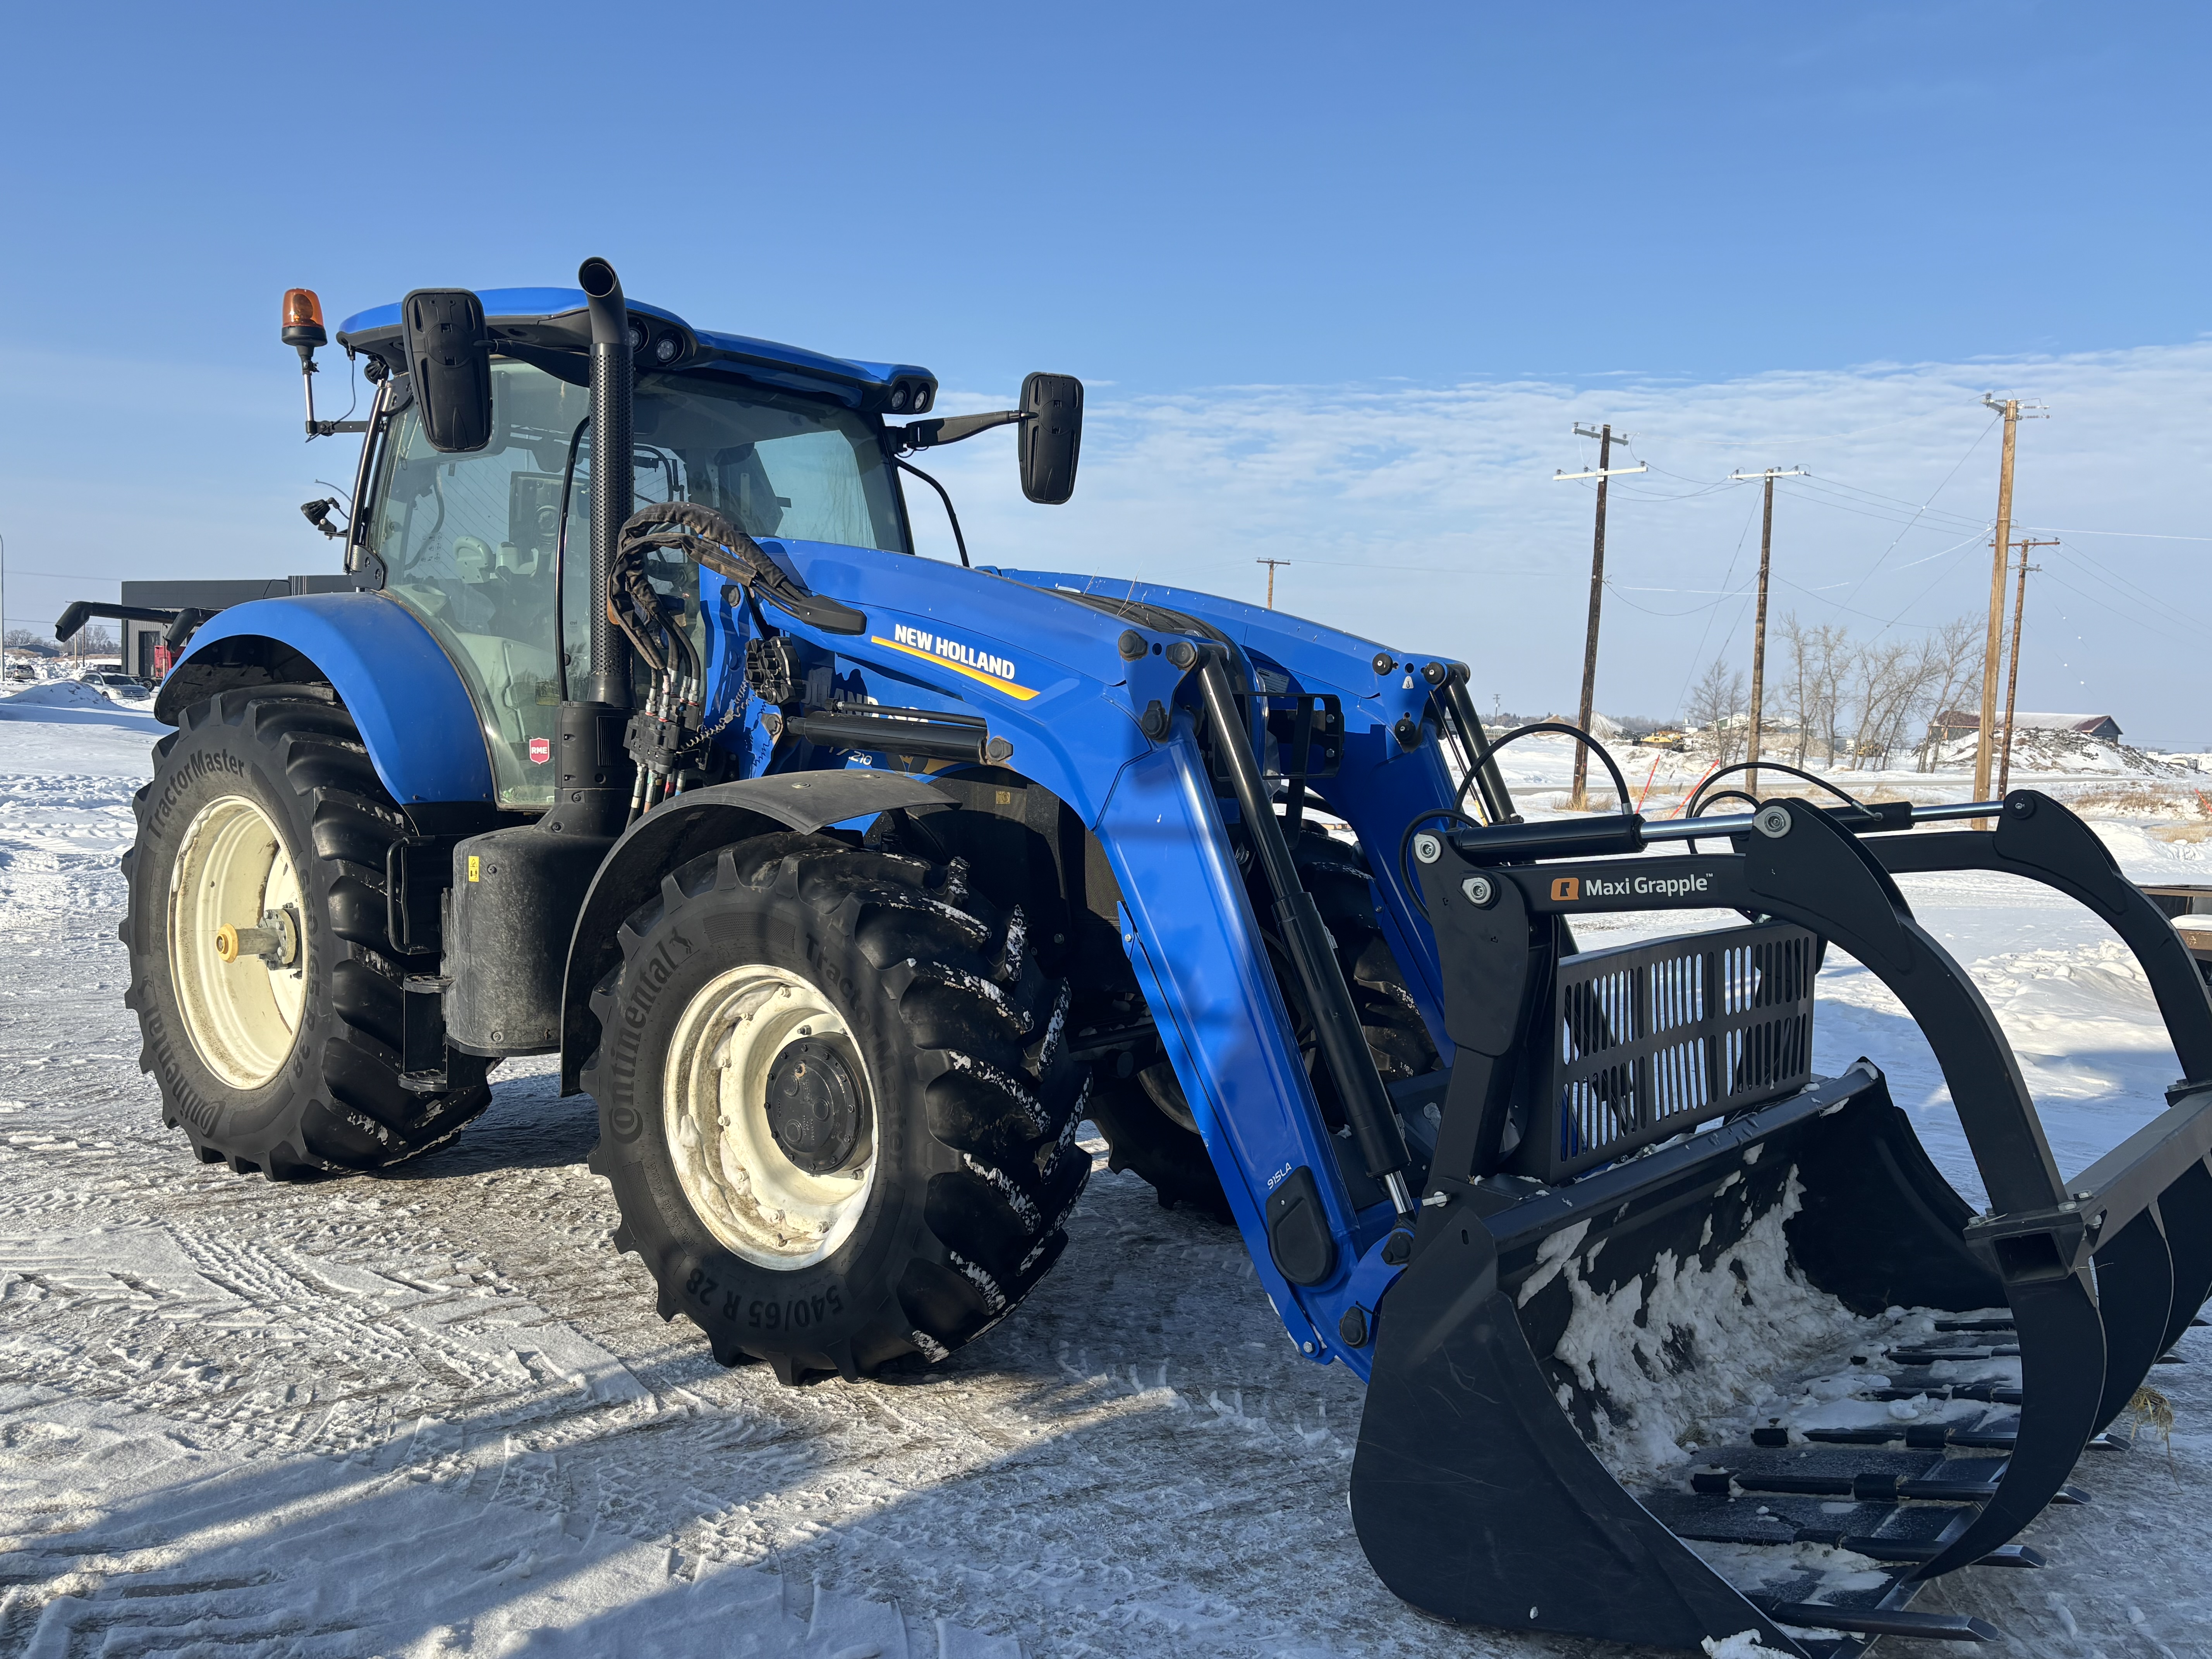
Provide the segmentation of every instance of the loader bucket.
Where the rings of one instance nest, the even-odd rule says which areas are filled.
[[[1664,859],[1546,860],[1524,826],[1430,839],[1419,872],[1437,939],[1455,1061],[1409,1265],[1380,1301],[1371,1381],[1352,1478],[1354,1523],[1376,1571],[1404,1599],[1447,1619],[1683,1649],[1749,1630],[1772,1650],[1834,1659],[1887,1634],[1966,1642],[1998,1635],[1978,1619],[1911,1610],[1920,1583],[1963,1565],[2032,1569],[2044,1558],[2013,1540],[2050,1504],[2086,1501],[2069,1482],[2085,1446],[2118,1416],[2212,1288],[2212,1002],[2178,937],[2070,812],[2026,790],[2007,798],[1997,830],[1860,837],[1802,801],[1705,825],[1735,850]],[[1963,970],[1914,922],[1889,870],[2002,868],[2064,890],[2101,912],[2142,960],[2187,1074],[2160,1117],[2071,1182],[2060,1182],[2011,1051]],[[1991,1200],[1979,1215],[1942,1178],[1869,1061],[1827,1079],[1810,1075],[1812,979],[1827,941],[1848,951],[1898,993],[1936,1050]],[[1753,924],[1598,952],[1573,953],[1566,919],[1583,910],[1738,908]]]

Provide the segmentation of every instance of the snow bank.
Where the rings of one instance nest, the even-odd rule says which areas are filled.
[[[77,708],[108,710],[115,706],[100,690],[87,684],[71,680],[58,680],[35,684],[0,698],[0,702],[21,708]]]

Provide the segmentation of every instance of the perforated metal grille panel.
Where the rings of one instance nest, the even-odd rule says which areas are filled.
[[[1792,925],[1766,924],[1568,957],[1560,961],[1555,980],[1549,1082],[1538,1094],[1533,1145],[1545,1155],[1544,1176],[1561,1180],[1736,1109],[1795,1091],[1809,1080],[1813,987],[1821,946],[1814,934]]]

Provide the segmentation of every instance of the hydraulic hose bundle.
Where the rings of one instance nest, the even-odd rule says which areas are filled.
[[[686,771],[700,765],[713,732],[703,728],[705,665],[681,618],[652,585],[645,564],[652,552],[673,552],[720,576],[754,599],[766,601],[827,632],[854,635],[866,627],[864,613],[812,593],[783,568],[745,532],[721,514],[695,503],[674,501],[642,507],[623,524],[608,570],[606,619],[647,666],[653,680],[646,708],[631,721],[626,744],[639,766],[629,813],[632,821],[662,799],[683,792]],[[755,622],[763,634],[770,627],[755,603]]]

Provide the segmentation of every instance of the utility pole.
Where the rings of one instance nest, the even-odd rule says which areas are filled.
[[[1974,799],[1988,799],[1991,779],[1996,709],[1996,696],[2002,624],[2004,589],[2010,561],[2010,538],[2016,430],[2024,407],[2019,398],[1999,401],[1985,392],[1983,405],[2001,413],[2004,422],[1990,606],[1985,642],[1974,783]],[[1976,827],[1988,828],[1988,821],[1980,820]]]
[[[2057,545],[2057,538],[2021,541],[2013,544],[2021,550],[2012,629],[2005,705],[2002,741],[1996,797],[2001,799],[2008,793],[2010,754],[2013,744],[2016,687],[2021,647],[2021,630],[2023,619],[2026,579],[2031,569],[2040,569],[2027,563],[2028,550],[2038,545]]]
[[[1577,725],[1587,735],[1592,720],[1595,665],[1602,592],[1607,483],[1609,477],[1647,471],[1646,465],[1620,470],[1609,469],[1610,448],[1614,438],[1608,422],[1594,431],[1577,422],[1572,428],[1575,435],[1598,440],[1600,446],[1599,468],[1570,475],[1555,469],[1555,482],[1594,477],[1597,483],[1591,581]],[[1570,810],[1586,811],[1586,790],[1589,750],[1586,744],[1577,744]],[[1635,434],[1624,433],[1619,440],[1626,444]]]
[[[1805,470],[1801,466],[1787,470],[1768,469],[1759,474],[1732,473],[1735,481],[1764,480],[1764,502],[1750,696],[1747,789],[1755,798],[1758,793],[1758,763],[1760,757],[1763,722],[1763,669],[1768,604],[1775,478],[1805,475]]]
[[[1275,568],[1287,565],[1292,562],[1279,559],[1262,557],[1255,560],[1255,563],[1268,567],[1267,582],[1267,609],[1272,611],[1273,607]]]

